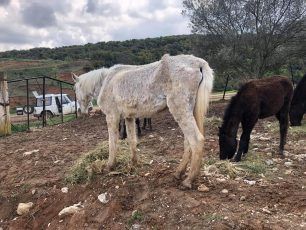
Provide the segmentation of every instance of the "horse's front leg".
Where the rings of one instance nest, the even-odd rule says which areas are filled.
[[[137,164],[136,148],[137,144],[137,138],[136,134],[135,119],[133,118],[127,118],[125,119],[126,121],[127,133],[127,137],[129,142],[131,154],[131,160],[133,164]]]
[[[119,132],[119,117],[111,115],[107,115],[106,118],[108,128],[109,138],[109,156],[106,170],[111,170],[114,166],[116,162],[116,156],[118,148]]]
[[[246,154],[248,151],[249,147],[250,135],[258,119],[258,115],[257,114],[253,114],[253,116],[249,116],[242,119],[242,123],[241,121],[243,131],[240,139],[238,151],[234,159],[234,161],[238,162],[242,160],[241,159],[242,154]]]
[[[234,159],[234,161],[238,162],[241,161],[242,154],[246,154],[248,151],[250,138],[250,134],[248,131],[248,135],[246,131],[243,131],[243,132],[240,138],[239,147],[236,155]]]

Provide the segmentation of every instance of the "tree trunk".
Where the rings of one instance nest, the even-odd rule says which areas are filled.
[[[6,76],[4,72],[0,72],[0,136],[5,136],[11,134],[11,129],[10,114],[9,105],[8,88]]]

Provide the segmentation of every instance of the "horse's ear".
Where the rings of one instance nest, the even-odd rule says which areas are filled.
[[[71,72],[71,76],[73,81],[76,83],[80,80],[79,79],[77,75],[75,73]]]

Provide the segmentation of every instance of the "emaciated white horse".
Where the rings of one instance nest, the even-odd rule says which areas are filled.
[[[114,69],[110,69],[101,89],[98,99],[98,105],[105,114],[108,127],[109,137],[109,156],[107,168],[110,169],[114,166],[118,146],[117,143],[119,138],[118,125],[121,117],[125,118],[127,127],[128,138],[131,152],[132,163],[137,163],[136,148],[137,141],[135,129],[135,117],[150,117],[167,107],[182,130],[184,135],[184,153],[183,158],[175,173],[175,177],[180,179],[186,168],[191,156],[191,160],[190,171],[187,178],[182,182],[183,186],[191,188],[192,183],[199,173],[201,162],[203,156],[204,138],[204,119],[209,103],[209,98],[213,84],[213,71],[205,60],[189,55],[184,55],[170,56],[166,53],[161,60],[150,64],[118,70]]]

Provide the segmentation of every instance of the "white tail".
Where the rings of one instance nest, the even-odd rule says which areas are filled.
[[[198,88],[195,106],[194,111],[194,116],[198,127],[203,136],[204,136],[204,119],[208,109],[209,104],[209,100],[212,89],[213,83],[213,70],[209,67],[208,63],[204,61],[203,65],[201,66],[202,72],[201,70],[202,78],[203,78]]]

